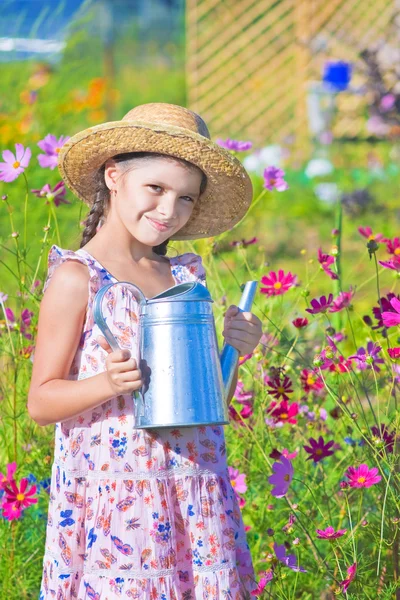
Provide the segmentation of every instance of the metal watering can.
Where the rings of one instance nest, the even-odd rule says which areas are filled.
[[[133,393],[135,400],[135,428],[168,428],[216,424],[221,425],[229,423],[227,403],[227,396],[232,382],[239,353],[234,347],[225,343],[220,356],[212,308],[213,301],[207,288],[200,282],[186,282],[174,286],[148,300],[139,288],[132,283],[120,281],[106,285],[97,292],[94,298],[94,320],[114,351],[120,348],[105,319],[102,306],[107,293],[113,287],[122,286],[132,293],[139,305],[138,352],[137,363],[141,371],[144,382],[141,388]],[[238,308],[243,312],[251,309],[258,281],[248,281],[244,287]]]

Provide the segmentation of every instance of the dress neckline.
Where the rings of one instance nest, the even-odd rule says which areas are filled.
[[[122,282],[119,280],[111,273],[92,255],[88,252],[82,248],[80,248],[75,252],[82,252],[88,256],[117,283]],[[172,258],[165,257],[169,262],[170,268],[170,272],[175,283],[174,285],[160,293],[161,294],[175,286],[180,284],[174,274],[174,267],[171,261],[178,257],[170,257]],[[146,300],[152,299],[145,296]],[[156,294],[157,297],[160,294]]]

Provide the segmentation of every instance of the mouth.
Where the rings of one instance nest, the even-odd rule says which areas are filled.
[[[161,223],[152,219],[148,217],[146,217],[153,228],[154,228],[158,231],[167,231],[172,226],[165,224]]]

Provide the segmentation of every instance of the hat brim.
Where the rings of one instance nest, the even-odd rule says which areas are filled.
[[[94,175],[107,159],[118,154],[129,152],[156,152],[183,159],[199,167],[207,175],[207,187],[194,207],[190,218],[183,228],[169,239],[176,240],[187,240],[214,236],[230,229],[242,219],[252,202],[253,192],[251,179],[240,161],[228,151],[201,135],[186,129],[170,125],[161,125],[140,121],[116,121],[101,124],[82,131],[73,136],[60,148],[58,166],[62,178],[71,191],[84,202],[91,206],[95,198]]]

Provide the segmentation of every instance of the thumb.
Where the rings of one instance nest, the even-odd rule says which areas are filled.
[[[113,352],[112,351],[112,349],[110,345],[107,341],[104,336],[98,336],[96,339],[96,340],[101,347],[109,353]]]
[[[230,305],[225,314],[227,317],[231,317],[237,314],[239,310],[239,308],[235,305]]]

